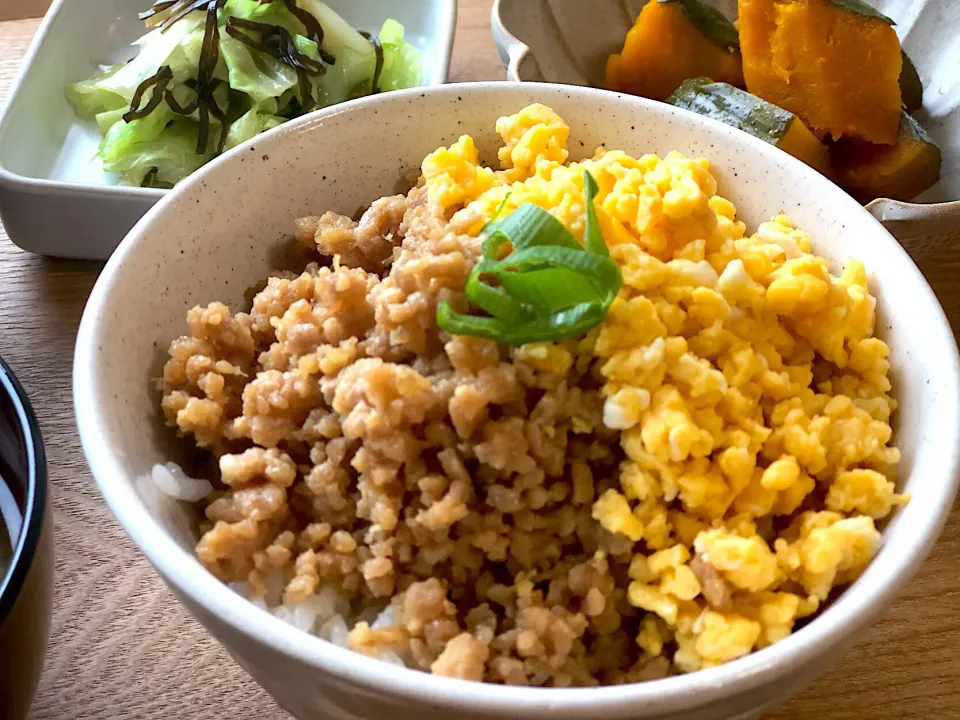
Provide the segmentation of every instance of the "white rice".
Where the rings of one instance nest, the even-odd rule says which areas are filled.
[[[169,462],[164,465],[158,464],[154,465],[151,472],[152,479],[156,486],[165,494],[173,498],[192,503],[196,503],[208,496],[213,491],[213,486],[207,480],[191,478],[175,463]]]
[[[285,581],[283,574],[278,571],[265,577],[266,594],[263,598],[251,595],[248,583],[243,581],[227,583],[229,588],[246,599],[254,606],[304,632],[310,633],[340,647],[346,647],[350,630],[358,622],[368,622],[373,629],[391,627],[394,623],[394,610],[389,604],[384,608],[367,608],[353,618],[349,616],[349,603],[332,587],[324,587],[299,603],[287,603],[282,600]],[[214,489],[208,481],[190,477],[176,463],[155,464],[148,478],[141,478],[141,492],[149,496],[159,490],[165,497],[194,504],[207,497]],[[379,659],[400,666],[407,666],[400,648],[382,646],[377,649]]]
[[[378,651],[377,659],[395,665],[402,667],[407,667],[407,664],[399,654],[393,650],[387,647],[380,647]]]
[[[374,629],[378,629],[384,627],[391,627],[394,623],[394,613],[393,606],[389,604],[383,611],[379,613],[377,617],[371,626]]]
[[[316,635],[338,646],[346,647],[349,630],[344,617],[339,614],[335,614],[321,624]]]
[[[368,622],[373,629],[391,627],[394,623],[394,611],[390,605],[380,610],[368,608],[358,615],[350,617],[348,603],[331,587],[323,587],[315,594],[297,603],[282,602],[279,597],[274,604],[269,597],[265,598],[251,597],[247,582],[233,582],[228,586],[255,606],[303,632],[307,632],[340,647],[348,648],[348,638],[351,628],[360,622]],[[376,658],[404,668],[408,665],[403,658],[403,650],[398,647],[383,645],[376,648]]]

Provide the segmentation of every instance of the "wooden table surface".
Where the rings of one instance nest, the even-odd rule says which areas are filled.
[[[52,260],[25,253],[11,243],[0,226],[0,353],[16,372],[33,401],[45,439],[51,479],[57,549],[55,603],[51,640],[45,670],[30,717],[39,720],[164,717],[191,720],[238,717],[271,720],[287,717],[177,603],[112,518],[96,490],[80,448],[71,403],[71,363],[76,331],[86,299],[102,265],[98,263]],[[766,717],[770,720],[793,718],[844,719],[960,718],[960,511],[955,509],[935,550],[899,600],[831,672],[806,691]],[[491,0],[461,0],[452,76],[457,81],[504,78],[488,29]],[[960,230],[953,241],[919,242],[908,248],[937,293],[956,331],[960,324]],[[0,103],[5,97],[39,22],[38,18],[0,22]]]

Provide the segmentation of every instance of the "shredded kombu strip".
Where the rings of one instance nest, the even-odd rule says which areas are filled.
[[[292,35],[283,27],[246,20],[236,17],[228,17],[225,28],[228,35],[254,49],[274,57],[294,69],[297,73],[301,98],[301,112],[307,112],[315,105],[309,75],[320,75],[326,73],[326,67],[322,61],[315,60],[298,51]],[[258,32],[260,37],[255,37],[244,31]]]
[[[137,119],[142,119],[154,111],[165,97],[166,88],[169,83],[173,78],[173,74],[169,66],[162,66],[157,73],[143,81],[137,88],[131,102],[130,110],[122,116],[123,120],[128,123]],[[150,99],[142,108],[139,108],[144,95],[151,87],[153,90]]]
[[[379,79],[383,69],[384,61],[384,55],[382,45],[378,36],[372,34],[364,31],[359,31],[362,36],[370,42],[374,49],[376,58],[375,68],[371,85],[371,94],[376,94],[380,92],[379,83]]]
[[[286,8],[292,14],[305,26],[308,38],[317,43],[319,55],[322,61],[329,65],[334,65],[336,61],[334,56],[329,53],[322,48],[324,33],[323,27],[315,17],[307,11],[297,6],[296,0],[284,0]]]
[[[174,96],[171,90],[167,90],[165,100],[172,111],[177,114],[186,116],[190,115],[197,110],[199,104],[199,100],[196,96],[185,106],[181,106]],[[195,80],[191,78],[185,81],[184,85],[196,93],[197,84]]]
[[[227,0],[161,0],[138,16],[150,27],[159,27],[164,31],[194,11],[206,11],[206,21],[196,80],[188,80],[184,84],[195,92],[195,98],[182,107],[167,86],[173,78],[169,66],[161,67],[156,74],[143,81],[136,91],[129,111],[123,117],[126,122],[145,117],[155,110],[164,99],[173,112],[180,115],[198,113],[200,125],[196,153],[205,154],[207,150],[211,116],[220,123],[220,134],[215,152],[218,156],[223,151],[228,131],[228,123],[224,112],[217,104],[213,94],[220,82],[213,75],[220,57],[218,13]],[[296,0],[284,0],[285,6],[306,28],[307,37],[317,43],[320,60],[315,60],[299,52],[291,34],[283,27],[246,20],[233,16],[227,18],[225,29],[230,36],[256,50],[268,54],[296,70],[301,98],[299,114],[306,113],[315,106],[309,75],[323,75],[327,65],[335,65],[335,57],[323,49],[324,29],[312,14],[296,5]],[[380,92],[379,82],[384,64],[383,48],[377,36],[360,30],[361,35],[373,45],[376,58],[371,87],[372,95]],[[153,87],[153,93],[144,108],[139,107],[146,92]],[[259,33],[259,37],[250,36],[246,31]],[[260,0],[266,5],[275,0]]]
[[[138,18],[151,26],[155,24],[155,22],[151,22],[155,16],[162,14],[174,7],[181,0],[167,0],[155,3],[146,11],[138,14]]]
[[[225,4],[225,0],[165,0],[154,4],[150,9],[138,15],[139,19],[143,20],[148,27],[155,27],[159,26],[164,33],[170,27],[194,11],[208,11],[211,6],[216,6],[218,10]]]
[[[220,132],[215,151],[216,156],[222,153],[229,129],[226,114],[218,105],[213,93],[221,82],[213,76],[220,57],[220,40],[218,22],[218,12],[225,4],[227,0],[194,0],[187,2],[181,1],[157,3],[143,16],[156,17],[165,12],[172,13],[164,20],[160,20],[164,29],[191,12],[202,9],[206,11],[205,28],[198,65],[197,78],[183,83],[195,92],[195,98],[182,107],[167,86],[174,77],[169,66],[162,66],[157,73],[143,81],[136,90],[129,111],[122,117],[126,122],[147,117],[164,100],[173,112],[182,116],[198,112],[199,128],[196,154],[204,155],[207,151],[212,117],[220,123]],[[152,88],[153,92],[149,101],[143,108],[139,107],[145,93]]]
[[[144,177],[143,181],[141,183],[141,187],[148,188],[156,187],[157,178],[158,174],[158,167],[153,167]]]
[[[218,11],[225,4],[227,0],[208,0],[205,29],[198,66],[198,73],[195,91],[198,104],[199,122],[200,126],[196,153],[202,155],[206,153],[210,126],[210,115],[220,122],[220,134],[215,152],[216,156],[222,153],[229,130],[226,115],[217,104],[213,92],[219,82],[213,76],[220,57],[220,40],[218,22]]]

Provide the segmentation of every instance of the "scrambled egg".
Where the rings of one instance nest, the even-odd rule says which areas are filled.
[[[625,282],[601,327],[586,339],[602,362],[605,426],[619,431],[624,456],[617,488],[597,499],[592,514],[603,528],[635,542],[627,599],[646,613],[636,642],[647,654],[658,657],[673,642],[673,663],[686,672],[732,660],[787,636],[798,619],[815,612],[834,587],[853,581],[869,562],[880,540],[875,523],[907,498],[896,494],[892,477],[900,452],[890,445],[893,410],[887,344],[874,337],[875,304],[862,263],[853,261],[836,277],[824,259],[812,253],[809,236],[781,214],[748,235],[731,202],[718,195],[708,161],[671,152],[664,158],[599,149],[590,160],[568,163],[568,127],[550,107],[533,105],[499,121],[501,171],[483,167],[469,135],[427,157],[421,169],[431,200],[454,211],[451,222],[462,232],[477,233],[505,200],[509,209],[531,201],[552,213],[581,240],[584,226],[583,171],[588,168],[598,183],[597,209],[603,233]],[[529,346],[518,351],[535,363],[569,366],[570,355],[557,346]]]

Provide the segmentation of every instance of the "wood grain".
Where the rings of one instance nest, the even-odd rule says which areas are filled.
[[[71,403],[71,364],[75,334],[86,298],[100,270],[100,264],[49,260],[16,249],[0,227],[0,352],[23,382],[38,413],[48,452],[57,535],[56,587],[52,637],[45,672],[31,715],[34,720],[174,718],[188,720],[235,717],[275,720],[286,717],[182,609],[113,520],[96,491],[79,446]],[[835,669],[806,691],[767,716],[768,720],[815,718],[819,720],[898,720],[904,718],[960,718],[960,661],[955,650],[960,643],[960,513],[955,509],[933,554],[897,602]],[[490,0],[462,0],[451,81],[498,79],[505,77],[489,34]],[[937,293],[956,330],[960,329],[960,228],[955,237],[916,241],[908,247]],[[5,96],[39,20],[0,22],[0,100]]]
[[[0,0],[0,21],[42,17],[47,10],[51,3],[51,0]]]

